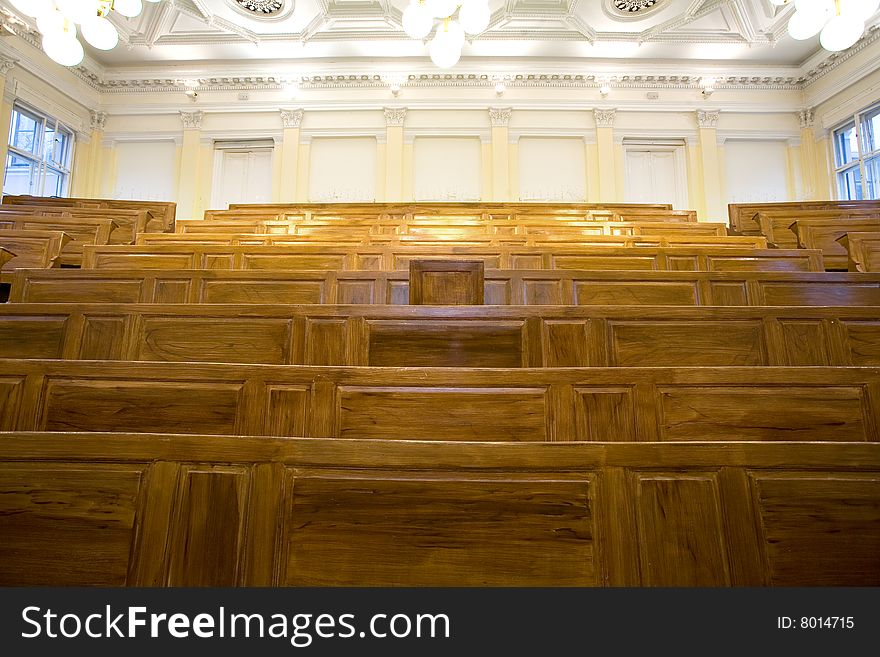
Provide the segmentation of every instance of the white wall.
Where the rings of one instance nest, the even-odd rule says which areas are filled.
[[[175,160],[176,148],[173,141],[137,141],[116,143],[117,173],[112,197],[118,199],[160,200],[167,201],[174,200],[175,172]]]
[[[786,174],[788,167],[786,156],[787,143],[779,141],[728,140],[724,147],[728,203],[760,202],[788,201]]]
[[[584,139],[576,138],[523,137],[518,141],[519,199],[523,201],[559,201],[572,202],[585,201],[587,196],[586,163]]]
[[[480,138],[475,137],[419,137],[413,140],[413,192],[415,201],[479,201],[481,196],[482,158]]]
[[[372,137],[354,137],[350,138],[322,137],[313,139],[310,146],[309,179],[309,202],[373,201],[376,199],[376,184],[377,146],[376,139]]]

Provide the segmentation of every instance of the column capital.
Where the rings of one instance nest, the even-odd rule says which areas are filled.
[[[99,131],[104,131],[105,127],[105,122],[108,114],[105,112],[94,110],[89,110],[90,122],[90,128],[92,132]]]
[[[488,108],[490,123],[492,127],[508,127],[512,113],[512,108],[508,107],[507,108],[492,107]]]
[[[405,118],[407,111],[407,107],[384,107],[383,111],[386,124],[386,127],[402,127],[404,124]]]
[[[297,109],[280,109],[282,125],[284,129],[295,128],[299,128],[303,119],[304,111],[301,107]]]
[[[181,111],[179,112],[183,127],[184,130],[200,130],[202,125],[203,113],[202,111],[195,111],[191,112]]]
[[[699,128],[704,129],[716,129],[718,119],[721,111],[715,111],[697,110],[696,113]]]
[[[593,110],[596,126],[600,128],[612,128],[615,118],[616,112],[616,108],[612,108],[610,109],[595,109]]]
[[[813,108],[805,108],[799,111],[799,122],[801,128],[808,128],[814,126]]]
[[[14,67],[18,60],[4,55],[0,55],[0,75],[6,76],[10,70]]]

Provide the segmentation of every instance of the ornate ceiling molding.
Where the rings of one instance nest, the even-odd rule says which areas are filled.
[[[491,107],[488,109],[490,124],[493,127],[508,127],[512,114],[512,108],[510,107],[503,108],[497,107]]]
[[[386,127],[403,127],[407,111],[407,107],[385,107],[383,109]]]
[[[281,109],[280,112],[282,122],[282,126],[284,129],[295,128],[300,128],[304,113],[304,109],[301,108],[297,109]]]
[[[204,115],[202,111],[195,111],[191,112],[181,111],[179,113],[182,124],[184,130],[201,130],[202,122]]]
[[[616,113],[616,108],[609,109],[594,109],[594,118],[597,128],[612,128],[613,126]]]
[[[697,122],[700,129],[715,129],[717,126],[717,122],[721,111],[713,111],[697,110],[696,112]]]

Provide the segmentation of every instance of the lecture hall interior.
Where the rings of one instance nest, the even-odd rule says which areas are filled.
[[[0,586],[462,586],[687,587],[880,586],[880,0],[0,0],[0,128],[5,166],[0,223]]]

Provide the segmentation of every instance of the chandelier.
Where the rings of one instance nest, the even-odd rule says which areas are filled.
[[[421,40],[426,38],[436,27],[436,31],[429,44],[429,52],[432,62],[440,68],[451,68],[459,61],[466,34],[477,35],[485,31],[490,21],[490,12],[487,0],[411,0],[409,6],[404,10],[402,22],[404,30],[411,38]]]
[[[791,37],[798,40],[805,40],[819,34],[822,47],[830,51],[840,51],[848,48],[857,42],[864,32],[866,21],[880,8],[880,0],[793,0],[796,10],[788,22],[788,31]],[[775,5],[791,4],[792,0],[770,0]]]
[[[109,13],[114,12],[127,18],[137,17],[143,9],[142,0],[10,0],[11,4],[22,14],[36,19],[37,27],[42,36],[42,45],[44,52],[52,59],[63,66],[75,66],[84,59],[84,51],[82,45],[77,38],[77,24],[81,34],[87,43],[100,50],[111,50],[118,44],[119,35],[115,27],[108,19]],[[162,0],[145,0],[149,2],[158,2]]]

